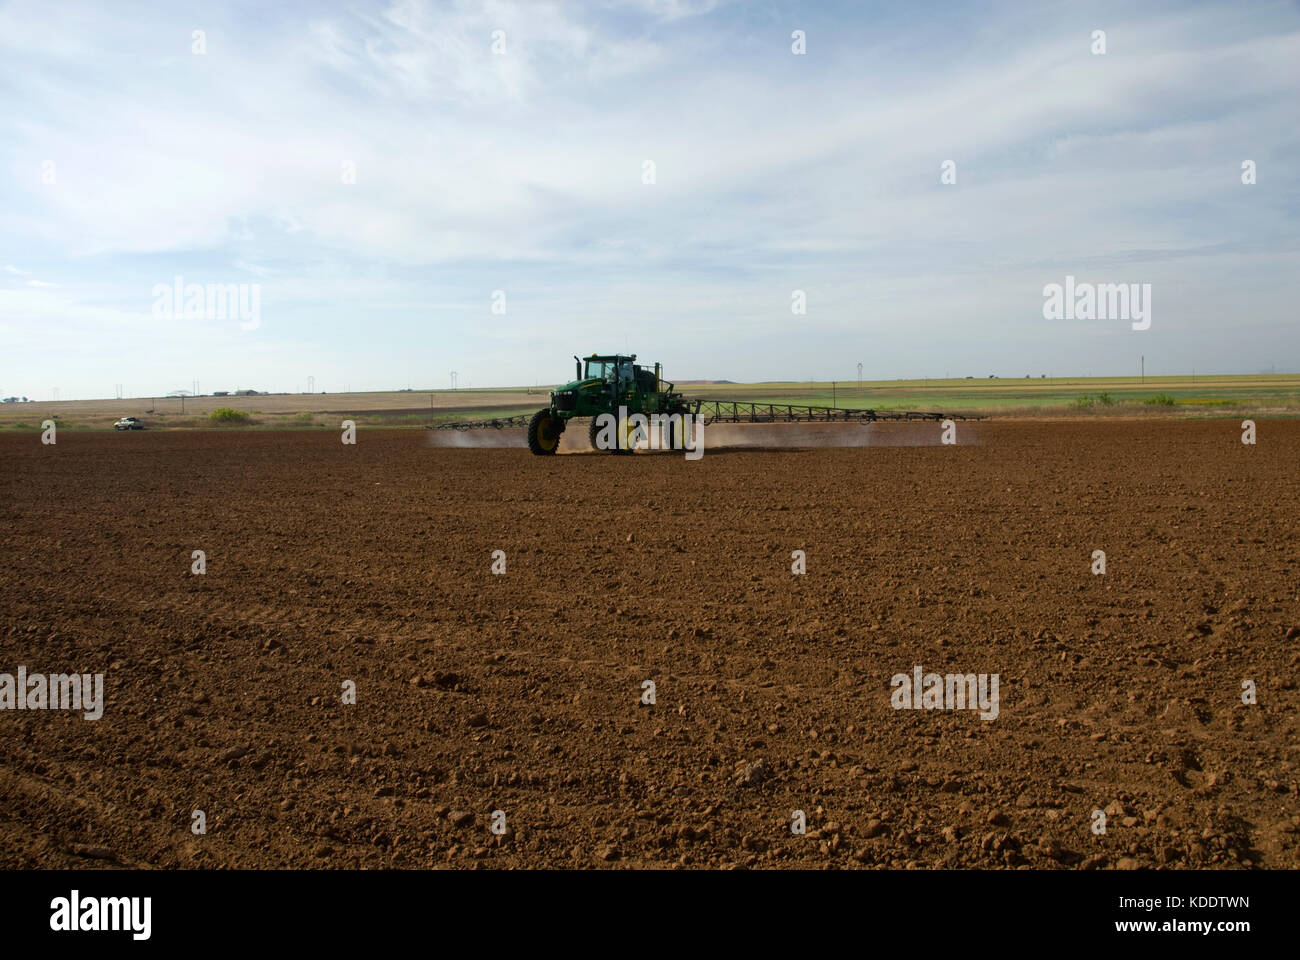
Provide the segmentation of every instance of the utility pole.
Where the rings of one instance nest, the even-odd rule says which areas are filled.
[[[1140,355],[1141,371],[1141,382],[1144,386],[1145,381],[1144,366],[1144,355]]]

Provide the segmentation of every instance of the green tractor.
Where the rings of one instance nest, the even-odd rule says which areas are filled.
[[[536,412],[528,423],[527,436],[529,448],[536,455],[552,455],[556,453],[561,435],[572,418],[590,418],[588,437],[591,449],[597,449],[598,417],[607,413],[617,418],[621,406],[629,416],[637,414],[687,415],[690,411],[686,400],[673,389],[674,385],[661,380],[659,363],[652,368],[636,364],[636,356],[613,355],[599,356],[594,354],[584,360],[574,357],[577,366],[575,380],[560,386],[552,392],[550,405]],[[634,438],[625,422],[617,426],[624,431],[614,448],[614,453],[631,453]],[[666,442],[671,447],[674,441],[671,435]]]

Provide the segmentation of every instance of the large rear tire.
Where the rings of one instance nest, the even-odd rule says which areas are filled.
[[[638,433],[629,420],[620,425],[616,425],[615,432],[617,447],[612,451],[615,455],[628,456],[633,454]]]
[[[618,425],[615,425],[615,447],[606,451],[598,445],[597,438],[600,431],[598,424],[598,417],[592,417],[588,429],[588,436],[590,447],[594,450],[611,453],[615,455],[627,455],[633,453],[627,440],[632,434],[631,428],[625,424],[623,428],[625,432],[625,436],[621,444],[617,439]]]
[[[544,408],[535,413],[530,420],[527,432],[528,446],[533,455],[554,455],[558,449],[560,435],[563,431],[563,423],[552,416],[549,408]]]
[[[690,434],[690,428],[688,424],[688,419],[691,415],[688,408],[683,405],[669,410],[670,414],[679,417],[678,421],[669,420],[667,442],[669,450],[676,451],[684,448],[686,439]]]
[[[632,452],[634,445],[634,439],[637,435],[636,430],[631,424],[623,423],[623,438],[619,439],[619,424],[615,424],[614,430],[615,438],[615,445],[613,450],[604,450],[603,453],[611,453],[618,457],[626,457]],[[597,419],[594,415],[586,429],[586,439],[594,450],[600,450],[603,448],[597,445],[595,438],[600,431],[597,425]]]

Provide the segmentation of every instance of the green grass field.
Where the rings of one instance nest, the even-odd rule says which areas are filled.
[[[994,416],[1129,415],[1144,413],[1210,416],[1234,416],[1243,409],[1276,416],[1300,415],[1300,375],[1251,375],[1243,376],[1169,377],[1009,379],[1011,378],[871,381],[837,383],[809,382],[684,386],[686,394],[709,399],[740,399],[760,402],[837,406],[855,409],[938,411]],[[1173,399],[1172,405],[1146,403],[1162,395]]]

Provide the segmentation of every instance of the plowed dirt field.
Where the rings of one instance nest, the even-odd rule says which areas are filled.
[[[0,709],[0,867],[996,867],[1298,867],[1297,751],[1299,422],[1260,422],[1258,444],[1243,446],[1238,422],[984,422],[960,431],[958,445],[888,443],[852,448],[712,449],[696,463],[676,454],[530,456],[525,449],[436,449],[425,431],[364,431],[347,447],[337,431],[64,433],[49,447],[33,432],[0,435],[0,674],[103,673],[103,717],[92,721],[71,710]],[[892,678],[922,671],[999,677],[997,718],[968,708],[894,709]],[[793,551],[806,552],[806,574],[792,574]]]

